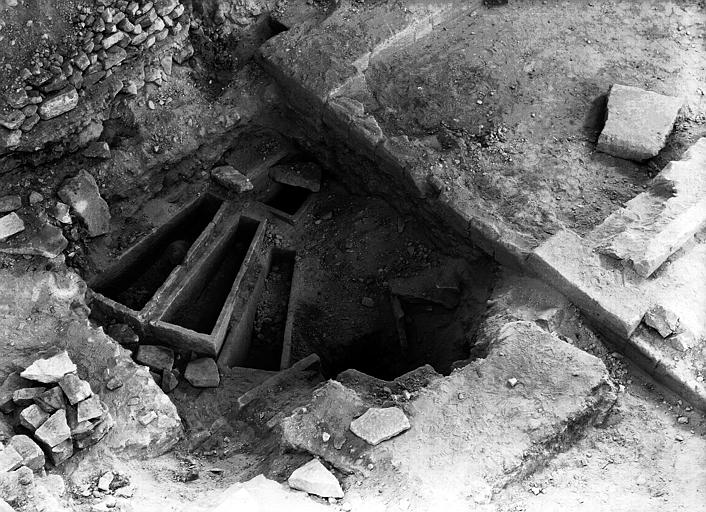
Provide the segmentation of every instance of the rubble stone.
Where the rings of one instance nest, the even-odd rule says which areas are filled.
[[[50,216],[59,222],[66,225],[72,224],[72,220],[70,214],[70,209],[68,205],[61,202],[57,202],[54,206],[48,209],[48,212]]]
[[[35,396],[38,396],[47,389],[43,387],[34,387],[32,388],[22,388],[17,390],[13,392],[13,400],[16,405],[22,407],[27,406],[33,404]]]
[[[136,357],[137,362],[158,371],[171,370],[174,362],[174,353],[172,349],[157,345],[141,345],[138,350]]]
[[[13,400],[13,396],[15,391],[29,386],[31,383],[25,379],[21,378],[19,373],[15,372],[11,372],[0,387],[0,411],[7,414],[11,412],[15,409],[15,404]]]
[[[211,175],[214,181],[225,188],[239,194],[242,193],[253,190],[253,185],[249,179],[244,175],[231,166],[223,166],[214,168],[211,172]]]
[[[202,358],[189,362],[186,368],[185,379],[193,386],[199,388],[203,388],[218,387],[220,383],[220,376],[218,367],[215,360],[211,358]]]
[[[384,441],[396,436],[410,428],[410,423],[402,410],[396,407],[388,408],[369,408],[363,415],[351,422],[350,429],[354,434],[372,445],[376,445]]]
[[[74,109],[78,104],[79,95],[75,88],[71,87],[70,89],[51,98],[44,100],[39,108],[39,116],[45,120],[51,119],[70,111]]]
[[[175,374],[171,371],[164,370],[162,374],[161,388],[165,393],[169,393],[173,391],[178,385],[179,381]]]
[[[645,313],[644,322],[649,326],[653,328],[664,338],[665,338],[678,331],[679,319],[673,312],[660,305],[656,305],[651,308]]]
[[[71,437],[71,432],[67,422],[65,410],[57,410],[35,433],[35,437],[51,449]]]
[[[41,448],[29,437],[25,435],[14,435],[10,441],[9,446],[13,447],[22,458],[22,465],[24,465],[35,471],[40,470],[45,464],[45,455]]]
[[[109,232],[110,228],[110,212],[107,204],[101,196],[97,185],[93,177],[83,169],[76,177],[67,179],[59,191],[58,194],[62,201],[70,205],[87,226],[88,230],[88,236],[95,237]]]
[[[99,396],[94,395],[78,403],[77,408],[77,418],[78,422],[82,422],[98,418],[103,414],[103,410]]]
[[[325,467],[317,458],[312,460],[294,471],[288,479],[289,486],[294,489],[299,490],[325,498],[342,498],[344,494],[336,477],[329,471]]]
[[[634,87],[615,84],[611,89],[608,101],[606,122],[598,141],[597,149],[620,158],[640,161],[656,156],[666,143],[666,139],[671,131],[682,104],[682,99],[663,95]]]
[[[22,465],[22,456],[11,446],[9,445],[3,448],[0,448],[0,473],[4,473],[6,472],[13,471],[18,468]]]
[[[0,111],[0,125],[10,130],[17,130],[22,124],[25,118],[25,116],[22,111],[13,109],[8,112],[4,112]]]
[[[129,349],[132,349],[138,346],[140,340],[139,337],[130,326],[126,324],[119,323],[117,324],[113,324],[106,329],[106,334],[123,346]]]
[[[89,383],[81,379],[75,374],[67,374],[59,380],[59,384],[71,405],[75,405],[81,401],[89,397],[93,394]]]
[[[19,417],[20,424],[29,431],[33,432],[43,425],[50,416],[50,414],[42,409],[36,404],[32,404],[21,411]]]
[[[110,148],[107,142],[101,141],[95,141],[90,143],[87,148],[83,150],[83,155],[89,158],[109,159],[111,155]]]
[[[23,378],[36,381],[47,384],[50,383],[56,383],[67,374],[76,372],[77,368],[65,350],[55,355],[45,359],[38,359],[34,362],[20,374]]]
[[[12,236],[25,230],[25,226],[23,220],[15,213],[13,212],[0,218],[0,242]]]
[[[16,195],[7,195],[0,198],[0,213],[7,213],[12,212],[22,207],[22,202],[20,196]]]
[[[277,182],[289,185],[307,189],[313,192],[317,192],[320,190],[322,173],[320,166],[312,162],[287,165],[277,165],[272,167],[269,172],[270,178]]]
[[[17,147],[21,143],[22,131],[20,130],[8,130],[4,127],[0,127],[0,151]]]
[[[65,440],[52,447],[50,451],[50,458],[52,462],[56,467],[60,465],[67,460],[72,456],[74,452],[74,448],[72,440],[69,438]]]

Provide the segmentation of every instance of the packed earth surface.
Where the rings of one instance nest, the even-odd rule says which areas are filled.
[[[706,511],[706,3],[697,1],[161,0],[0,0],[0,364],[0,511],[337,511]]]

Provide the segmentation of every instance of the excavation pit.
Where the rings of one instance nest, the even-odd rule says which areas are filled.
[[[295,224],[302,216],[311,204],[313,196],[312,192],[304,188],[273,182],[271,182],[262,201],[268,211],[291,224]]]

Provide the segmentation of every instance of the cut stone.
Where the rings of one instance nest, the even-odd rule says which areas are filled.
[[[220,383],[220,376],[218,367],[216,361],[211,358],[201,358],[190,362],[186,367],[185,378],[192,386],[199,388],[203,388],[218,387]]]
[[[682,104],[682,98],[667,96],[634,87],[615,84],[611,89],[608,101],[606,122],[598,141],[597,149],[620,158],[642,161],[656,156],[665,145],[667,137],[672,129]]]
[[[98,418],[103,414],[103,410],[99,396],[94,395],[78,403],[77,410],[77,419],[79,423],[97,418]]]
[[[239,194],[242,193],[253,190],[254,187],[249,178],[244,175],[231,166],[223,166],[212,169],[211,176],[214,181],[225,188]]]
[[[67,422],[66,411],[62,409],[57,411],[35,432],[35,437],[49,448],[53,448],[71,437],[71,432]]]
[[[288,483],[291,488],[319,496],[323,498],[342,498],[344,494],[336,477],[317,459],[312,460],[294,471],[288,479]]]
[[[7,213],[12,212],[22,207],[22,202],[20,196],[16,195],[7,195],[0,198],[0,213]]]
[[[13,400],[16,405],[22,407],[30,405],[34,403],[34,399],[41,394],[46,390],[46,388],[40,387],[36,387],[32,388],[22,388],[17,390],[13,392]]]
[[[81,401],[89,397],[93,394],[89,383],[81,379],[75,374],[68,374],[60,379],[59,384],[71,405],[75,405]]]
[[[277,165],[270,168],[269,173],[270,178],[279,183],[307,189],[313,192],[319,192],[321,185],[322,171],[318,164],[311,162],[286,165]]]
[[[37,404],[32,404],[20,412],[19,419],[20,424],[29,431],[33,432],[43,425],[50,416],[51,414],[41,409]]]
[[[627,202],[625,206],[612,214],[591,235],[600,243],[598,250],[603,253],[631,263],[635,271],[642,277],[649,277],[672,255],[706,226],[706,138],[701,138],[687,150],[681,160],[670,162],[653,180],[651,188]]]
[[[77,106],[79,97],[77,91],[73,87],[51,98],[43,100],[39,108],[39,114],[42,120],[46,120],[54,118],[72,110]]]
[[[350,429],[353,433],[373,446],[398,435],[410,428],[410,423],[402,410],[396,407],[388,408],[371,408],[358,418],[351,422]]]
[[[45,359],[39,359],[33,362],[28,368],[21,372],[21,376],[26,379],[37,381],[43,383],[56,383],[67,374],[76,372],[77,368],[65,350],[53,356]]]
[[[141,345],[138,350],[136,357],[137,362],[158,371],[171,370],[174,362],[174,353],[172,349],[157,345]]]
[[[8,375],[8,376],[0,387],[0,411],[7,414],[11,412],[15,409],[15,404],[13,400],[13,393],[19,389],[28,387],[31,383],[25,379],[21,378],[19,373],[13,372]]]
[[[59,386],[51,388],[35,398],[35,404],[48,413],[53,413],[57,410],[66,408],[66,398],[63,392]]]
[[[59,191],[58,194],[62,201],[70,205],[87,226],[88,230],[88,236],[95,237],[109,232],[110,228],[110,214],[108,206],[104,199],[100,195],[98,187],[93,176],[83,169],[76,177],[67,179]]]
[[[12,236],[25,230],[25,226],[23,220],[15,213],[13,212],[0,218],[0,242]]]
[[[8,445],[3,449],[0,448],[0,473],[5,473],[11,471],[13,471],[21,466],[23,459],[21,455],[12,446]]]
[[[44,453],[37,443],[36,443],[29,437],[25,435],[14,435],[9,442],[9,446],[13,447],[22,458],[22,465],[24,465],[35,471],[40,470],[45,464],[45,457]]]
[[[654,328],[664,339],[672,334],[677,332],[679,325],[679,319],[673,312],[660,305],[656,305],[649,309],[644,316],[644,322],[649,326]]]
[[[58,466],[67,460],[73,455],[74,449],[72,440],[70,438],[63,441],[50,449],[50,458],[54,466]]]

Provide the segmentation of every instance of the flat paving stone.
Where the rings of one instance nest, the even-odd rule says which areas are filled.
[[[598,140],[597,149],[620,158],[641,161],[656,156],[665,145],[667,137],[671,131],[683,102],[681,98],[667,96],[635,87],[615,84],[609,93],[606,122]]]
[[[409,421],[402,410],[396,407],[388,408],[369,408],[363,415],[351,422],[350,429],[353,433],[370,444],[375,445],[392,438],[409,429],[410,425]]]
[[[53,356],[48,358],[36,360],[20,374],[24,378],[47,384],[57,382],[67,374],[76,372],[77,368],[65,350]]]
[[[342,498],[344,494],[336,477],[317,459],[312,460],[294,471],[288,479],[289,486],[294,489],[299,490],[325,498]]]

